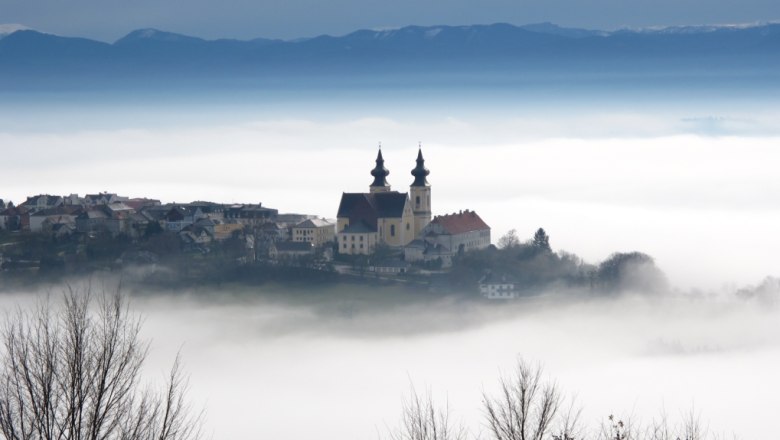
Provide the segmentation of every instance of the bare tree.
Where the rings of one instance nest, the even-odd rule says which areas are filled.
[[[490,432],[496,440],[543,440],[552,428],[561,403],[561,397],[554,383],[543,382],[541,367],[531,365],[521,359],[517,365],[514,375],[501,377],[499,395],[495,397],[484,395],[484,407]]]
[[[497,243],[497,247],[503,249],[510,249],[519,246],[520,242],[516,229],[511,229],[504,235],[499,239]]]
[[[412,385],[409,398],[403,403],[401,418],[401,425],[396,431],[390,433],[390,439],[395,440],[466,440],[466,430],[460,425],[454,424],[450,419],[449,408],[448,404],[439,409],[434,403],[429,389],[424,396],[420,396]]]
[[[598,440],[638,440],[643,438],[639,433],[640,429],[634,426],[630,418],[625,422],[621,419],[611,414],[608,416],[608,420],[606,423],[602,423],[600,430]]]
[[[95,295],[70,289],[65,293],[62,307],[53,308],[49,299],[43,300],[31,311],[20,310],[10,316],[0,334],[3,350],[0,368],[0,433],[7,440],[185,440],[200,438],[200,414],[193,414],[183,398],[188,384],[182,375],[178,356],[170,373],[166,387],[161,394],[141,387],[141,369],[148,351],[148,343],[139,339],[141,319],[130,314],[126,300],[120,293]]]
[[[552,435],[552,440],[580,440],[584,438],[583,431],[580,420],[582,412],[582,408],[577,404],[576,400],[572,398],[565,413],[561,413],[561,417],[558,417],[557,425],[554,429]]]
[[[693,406],[687,413],[682,414],[681,420],[676,426],[672,426],[666,413],[665,409],[662,409],[659,416],[653,419],[648,429],[645,437],[649,440],[703,440],[716,437],[710,435],[707,428],[703,426],[699,415]]]

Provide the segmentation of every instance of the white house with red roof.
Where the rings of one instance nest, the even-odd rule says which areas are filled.
[[[469,251],[487,248],[491,243],[491,229],[475,211],[465,210],[457,213],[435,216],[431,222],[422,229],[421,238],[409,244],[405,250],[405,260],[410,261],[429,261],[440,259],[444,267],[451,265],[451,260],[454,255]]]

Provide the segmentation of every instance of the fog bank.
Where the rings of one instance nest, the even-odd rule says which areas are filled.
[[[448,300],[373,308],[352,300],[339,300],[339,292],[323,292],[326,297],[319,306],[289,305],[276,301],[245,299],[239,303],[189,300],[177,296],[134,301],[138,309],[148,316],[144,332],[153,338],[153,361],[167,360],[182,342],[185,361],[191,372],[194,396],[208,405],[210,426],[219,438],[370,438],[397,420],[402,396],[407,392],[410,380],[419,386],[429,385],[473,431],[481,430],[480,392],[494,390],[499,373],[512,369],[517,356],[543,363],[550,376],[584,405],[584,424],[594,426],[596,421],[612,413],[648,420],[663,407],[673,416],[694,406],[714,432],[739,434],[743,438],[757,438],[772,431],[772,410],[780,405],[780,398],[774,392],[780,384],[775,371],[780,364],[780,318],[777,309],[763,309],[753,304],[733,301],[624,298],[617,300],[570,301],[534,300],[501,305]]]

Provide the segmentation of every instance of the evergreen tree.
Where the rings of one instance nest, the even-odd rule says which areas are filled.
[[[551,248],[549,242],[549,237],[543,228],[539,228],[534,235],[533,241],[533,245],[536,249],[540,250],[551,251]]]

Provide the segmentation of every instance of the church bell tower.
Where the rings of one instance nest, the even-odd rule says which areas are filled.
[[[370,184],[370,193],[387,192],[392,189],[386,178],[389,174],[389,170],[384,167],[384,162],[380,145],[376,161],[376,167],[371,171],[371,175],[374,177],[374,181]]]
[[[426,178],[430,173],[429,169],[425,168],[423,155],[420,146],[416,162],[416,166],[411,172],[415,179],[410,187],[410,196],[414,217],[414,237],[419,238],[420,232],[431,220],[432,216],[431,205],[431,187]]]

